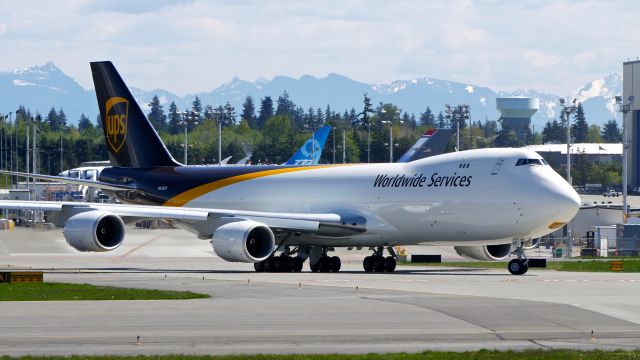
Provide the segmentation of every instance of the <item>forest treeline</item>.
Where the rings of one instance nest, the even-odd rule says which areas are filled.
[[[216,106],[203,104],[196,96],[188,109],[179,109],[175,102],[163,107],[156,95],[148,105],[148,117],[177,161],[184,161],[185,130],[188,138],[188,164],[215,164],[218,160],[218,128],[222,128],[222,159],[232,155],[231,164],[252,152],[252,163],[284,163],[313,131],[327,123],[335,129],[327,141],[321,159],[322,163],[345,163],[367,162],[370,145],[370,162],[389,162],[389,131],[393,128],[394,160],[396,160],[429,128],[455,128],[458,120],[457,107],[449,117],[428,107],[419,114],[408,113],[391,103],[372,104],[367,94],[363,94],[363,103],[340,112],[328,105],[324,108],[304,108],[295,104],[286,91],[275,100],[268,96],[260,99],[246,98],[241,109],[237,110],[228,103]],[[45,115],[33,112],[21,105],[12,117],[0,114],[0,131],[3,168],[9,168],[13,163],[13,170],[24,171],[27,123],[31,132],[36,128],[38,173],[57,174],[60,170],[78,166],[82,162],[108,159],[99,117],[93,121],[83,114],[75,121],[68,121],[64,110],[53,108]],[[518,136],[501,119],[460,121],[460,148],[513,147],[535,144],[565,142],[566,126],[571,126],[572,142],[621,142],[621,131],[614,118],[601,126],[588,123],[584,110],[579,103],[571,120],[562,117],[547,122],[543,129]],[[574,184],[592,183],[613,184],[619,182],[619,164],[588,164],[577,159]],[[454,150],[455,142],[451,141],[450,150]],[[61,146],[64,159],[61,163]]]

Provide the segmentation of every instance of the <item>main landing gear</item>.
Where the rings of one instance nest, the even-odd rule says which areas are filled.
[[[363,261],[363,267],[366,272],[393,272],[396,267],[396,255],[391,246],[386,249],[390,252],[390,256],[384,257],[384,248],[381,246],[375,249],[373,255],[365,257]]]
[[[256,272],[301,272],[302,270],[305,259],[299,256],[290,256],[294,253],[287,248],[278,256],[273,255],[265,260],[263,261],[254,263],[254,267]]]
[[[329,272],[339,272],[341,267],[341,261],[339,257],[335,256],[327,256],[327,249],[323,247],[321,256],[314,263],[310,256],[310,270],[313,272],[320,272],[324,273]]]
[[[528,270],[528,260],[526,257],[522,243],[522,241],[516,241],[515,246],[516,244],[516,250],[513,252],[517,255],[517,259],[512,259],[508,264],[508,269],[511,274],[516,275],[521,275],[525,274]]]

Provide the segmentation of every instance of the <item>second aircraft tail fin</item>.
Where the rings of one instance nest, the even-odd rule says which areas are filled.
[[[298,150],[284,165],[313,165],[318,164],[325,144],[332,127],[329,125],[325,125],[317,130]]]

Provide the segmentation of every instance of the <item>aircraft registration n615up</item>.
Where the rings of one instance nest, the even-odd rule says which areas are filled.
[[[580,196],[537,153],[521,149],[484,149],[456,152],[404,163],[291,166],[187,167],[174,160],[145,116],[111,62],[92,62],[91,67],[107,146],[112,167],[104,169],[96,181],[30,174],[23,175],[41,179],[86,185],[109,191],[124,204],[0,201],[1,208],[44,210],[52,222],[63,228],[68,244],[81,251],[108,251],[117,248],[125,240],[125,223],[148,218],[164,218],[204,239],[210,239],[216,254],[227,261],[255,263],[256,271],[301,271],[304,260],[309,259],[312,271],[340,271],[340,258],[326,254],[335,247],[369,247],[376,250],[363,263],[365,271],[394,271],[396,263],[393,245],[454,245],[459,253],[476,259],[497,260],[516,252],[518,256],[509,263],[510,273],[523,274],[528,268],[523,248],[534,239],[552,232],[572,219],[580,207]],[[386,248],[391,256],[383,257]]]

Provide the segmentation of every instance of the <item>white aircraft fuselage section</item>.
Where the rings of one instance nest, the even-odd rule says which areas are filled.
[[[354,213],[366,218],[366,232],[338,237],[301,235],[288,239],[287,244],[321,243],[327,246],[351,246],[379,244],[472,244],[505,243],[513,239],[530,239],[546,235],[571,219],[577,211],[580,202],[579,195],[549,166],[544,164],[516,166],[519,159],[540,159],[539,155],[530,151],[518,149],[482,149],[447,154],[408,163],[363,164],[314,168],[301,171],[278,173],[230,184],[189,200],[184,206],[198,208],[217,208],[294,213]]]

